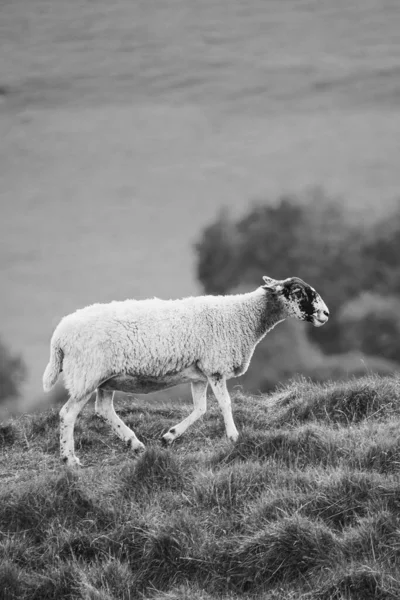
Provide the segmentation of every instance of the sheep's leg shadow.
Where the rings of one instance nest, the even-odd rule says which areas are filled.
[[[98,388],[96,392],[95,412],[98,416],[106,421],[117,435],[121,439],[135,452],[140,453],[144,451],[145,447],[143,443],[139,441],[135,434],[120,418],[116,413],[114,408],[113,401],[114,392]]]
[[[71,397],[63,406],[60,411],[60,455],[61,459],[67,466],[71,467],[80,466],[80,460],[76,457],[74,447],[74,427],[76,419],[79,414],[90,398],[92,394],[88,394],[79,399]]]
[[[162,441],[167,444],[171,444],[176,439],[180,436],[196,421],[206,412],[207,404],[207,399],[206,394],[208,383],[207,381],[196,381],[191,383],[192,394],[194,407],[193,411],[181,422],[169,429],[167,433],[162,436]]]
[[[212,389],[217,400],[223,415],[227,436],[230,440],[235,441],[237,440],[239,435],[233,419],[230,396],[226,384],[226,378],[217,373],[209,376],[209,381]]]

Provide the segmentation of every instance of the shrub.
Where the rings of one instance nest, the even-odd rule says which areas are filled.
[[[353,350],[372,355],[378,355],[393,361],[400,362],[400,298],[393,296],[382,296],[368,292],[364,292],[348,302],[342,308],[338,317],[342,330],[342,346],[344,350]]]
[[[362,261],[359,246],[364,232],[357,228],[338,198],[328,196],[320,189],[314,189],[304,198],[292,195],[281,196],[276,203],[259,203],[254,205],[246,215],[234,223],[224,212],[217,221],[206,229],[196,246],[197,256],[197,275],[206,293],[227,293],[239,285],[253,286],[260,285],[262,274],[280,278],[296,275],[315,286],[328,303],[332,315],[328,332],[318,331],[318,339],[327,350],[338,350],[338,333],[335,316],[339,307],[362,287],[365,269],[361,269]]]
[[[362,254],[364,269],[364,278],[365,284],[362,288],[381,295],[400,295],[400,275],[399,266],[400,246],[400,200],[398,200],[396,208],[373,225],[374,226],[367,231],[360,249]]]
[[[12,399],[18,398],[20,394],[22,384],[25,378],[26,372],[26,368],[24,363],[20,357],[12,355],[0,339],[0,403]]]
[[[263,273],[279,279],[296,275],[315,286],[327,303],[331,311],[329,326],[318,330],[310,329],[307,335],[314,340],[328,353],[357,349],[369,354],[385,357],[398,361],[398,307],[400,292],[400,278],[398,264],[400,244],[400,200],[396,210],[379,221],[368,225],[366,230],[364,219],[359,223],[353,218],[338,198],[328,196],[320,189],[315,189],[303,196],[283,195],[275,202],[258,202],[238,221],[230,220],[226,211],[221,213],[217,220],[205,229],[196,246],[198,279],[207,293],[228,293],[238,288],[260,285]],[[352,325],[356,330],[357,347],[354,346],[352,333],[339,318],[341,308],[349,302],[363,313]],[[371,315],[365,314],[371,301],[360,295],[368,292],[385,296],[386,300],[375,300]],[[369,325],[374,314],[376,319],[366,332],[361,330],[367,318]]]

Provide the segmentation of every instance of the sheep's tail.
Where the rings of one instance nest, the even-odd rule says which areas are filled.
[[[64,354],[57,341],[52,340],[50,348],[50,359],[48,364],[44,372],[43,377],[43,388],[45,392],[50,391],[55,384],[61,371],[62,371],[62,366]]]

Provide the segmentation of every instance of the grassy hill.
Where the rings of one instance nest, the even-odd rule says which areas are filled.
[[[222,419],[211,397],[207,416],[170,449],[161,448],[159,435],[189,411],[189,406],[120,401],[118,411],[147,445],[147,450],[136,462],[88,406],[79,420],[76,430],[77,452],[86,466],[78,472],[65,471],[58,463],[58,417],[55,410],[14,420],[0,430],[2,448],[0,508],[0,592],[4,599],[44,600],[53,599],[117,600],[121,599],[194,600],[261,598],[265,600],[393,600],[400,597],[400,447],[398,434],[400,423],[400,379],[372,377],[340,384],[314,385],[305,380],[295,381],[271,396],[247,397],[238,391],[234,399],[234,414],[242,435],[234,445],[224,440]]]
[[[201,230],[224,204],[236,212],[245,210],[254,197],[273,201],[280,192],[301,192],[311,185],[322,185],[329,194],[343,194],[350,206],[374,212],[384,210],[398,192],[400,183],[398,135],[400,124],[399,100],[400,6],[397,0],[239,0],[227,2],[212,0],[113,0],[15,0],[1,2],[0,45],[0,278],[5,284],[0,299],[0,313],[4,315],[0,333],[13,350],[23,354],[30,369],[26,395],[36,395],[47,359],[50,334],[61,316],[91,302],[132,297],[172,297],[199,292],[193,265],[192,245]]]

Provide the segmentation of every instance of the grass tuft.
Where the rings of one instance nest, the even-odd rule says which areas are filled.
[[[371,498],[374,483],[371,478],[362,474],[354,473],[346,474],[334,475],[327,484],[318,487],[310,498],[309,502],[304,508],[305,513],[321,519],[335,529],[342,529],[347,526],[355,523],[361,517],[367,514],[368,510],[368,504]]]
[[[329,564],[335,552],[335,538],[331,531],[324,525],[302,517],[295,516],[283,519],[270,525],[265,529],[252,536],[246,536],[238,539],[236,544],[229,546],[219,557],[221,572],[226,572],[230,583],[237,589],[244,592],[255,591],[259,592],[266,587],[275,583],[283,581],[294,581],[302,578],[311,570]]]
[[[30,600],[58,600],[62,599],[69,600],[74,600],[79,595],[80,581],[81,577],[78,568],[72,563],[61,563],[45,573],[36,575],[36,579],[35,586],[29,590],[29,596]]]
[[[345,556],[350,560],[356,558],[362,560],[374,556],[380,556],[381,560],[388,564],[397,562],[400,555],[400,521],[399,516],[394,514],[387,510],[382,510],[359,520],[355,526],[348,529],[344,532],[343,543],[343,548]]]
[[[44,536],[49,523],[53,519],[62,519],[64,524],[72,524],[81,519],[85,519],[89,522],[94,522],[100,527],[105,525],[112,517],[112,510],[102,508],[93,498],[89,498],[80,484],[78,475],[67,470],[60,475],[39,478],[30,484],[23,486],[19,489],[2,494],[0,498],[0,528],[6,532],[28,532],[35,538],[39,540]]]
[[[15,599],[23,597],[26,584],[26,577],[21,569],[11,561],[5,560],[0,563],[0,588],[3,598],[9,600]]]
[[[223,468],[216,472],[212,471],[200,472],[195,479],[193,485],[193,494],[195,503],[201,507],[209,510],[218,509],[220,513],[233,511],[244,506],[248,502],[259,496],[262,491],[268,484],[271,479],[267,468],[256,461],[251,461],[241,464],[235,464],[233,468],[229,466]]]
[[[344,599],[359,600],[394,600],[400,597],[400,582],[379,570],[363,565],[356,565],[337,572],[333,579],[319,589],[314,596],[318,600],[340,600]]]
[[[390,435],[386,434],[385,436],[382,435],[376,442],[370,445],[361,460],[361,464],[365,469],[377,471],[381,473],[394,473],[400,471],[400,441],[398,436]]]
[[[12,563],[6,561],[0,565],[0,583],[1,597],[5,600],[73,600],[80,597],[79,592],[81,576],[77,567],[73,564],[60,563],[56,566],[49,569],[44,572],[37,572],[23,570]]]
[[[0,448],[4,448],[12,445],[16,442],[17,438],[17,430],[13,424],[0,425]]]
[[[243,461],[252,460],[260,461],[274,459],[294,468],[311,464],[330,464],[334,466],[339,453],[334,441],[327,434],[327,430],[311,425],[292,430],[281,429],[278,431],[256,432],[248,431],[241,434],[238,441],[233,448],[225,448],[218,452],[211,460],[211,465],[217,465],[221,463],[229,464],[237,460]]]
[[[121,480],[124,494],[139,499],[143,494],[156,493],[160,490],[169,490],[177,492],[183,489],[186,479],[186,475],[182,466],[172,451],[159,448],[148,448],[137,461],[130,461],[121,474]]]
[[[111,598],[114,599],[129,600],[132,596],[130,590],[134,587],[135,583],[134,575],[128,563],[118,560],[112,558],[90,565],[88,572],[88,579],[90,586],[95,588],[96,591],[92,598],[98,598],[98,600],[103,600]]]
[[[53,408],[43,413],[39,413],[34,415],[30,420],[30,433],[32,437],[43,436],[50,432],[57,432],[59,425],[59,413],[57,409]]]
[[[282,388],[281,393],[276,397],[279,403],[276,417],[281,422],[292,422],[296,423],[315,420],[347,425],[367,419],[380,419],[390,416],[400,414],[400,406],[398,400],[400,393],[400,379],[393,377],[382,377],[371,375],[371,376],[356,380],[318,385],[305,380],[295,381]]]

